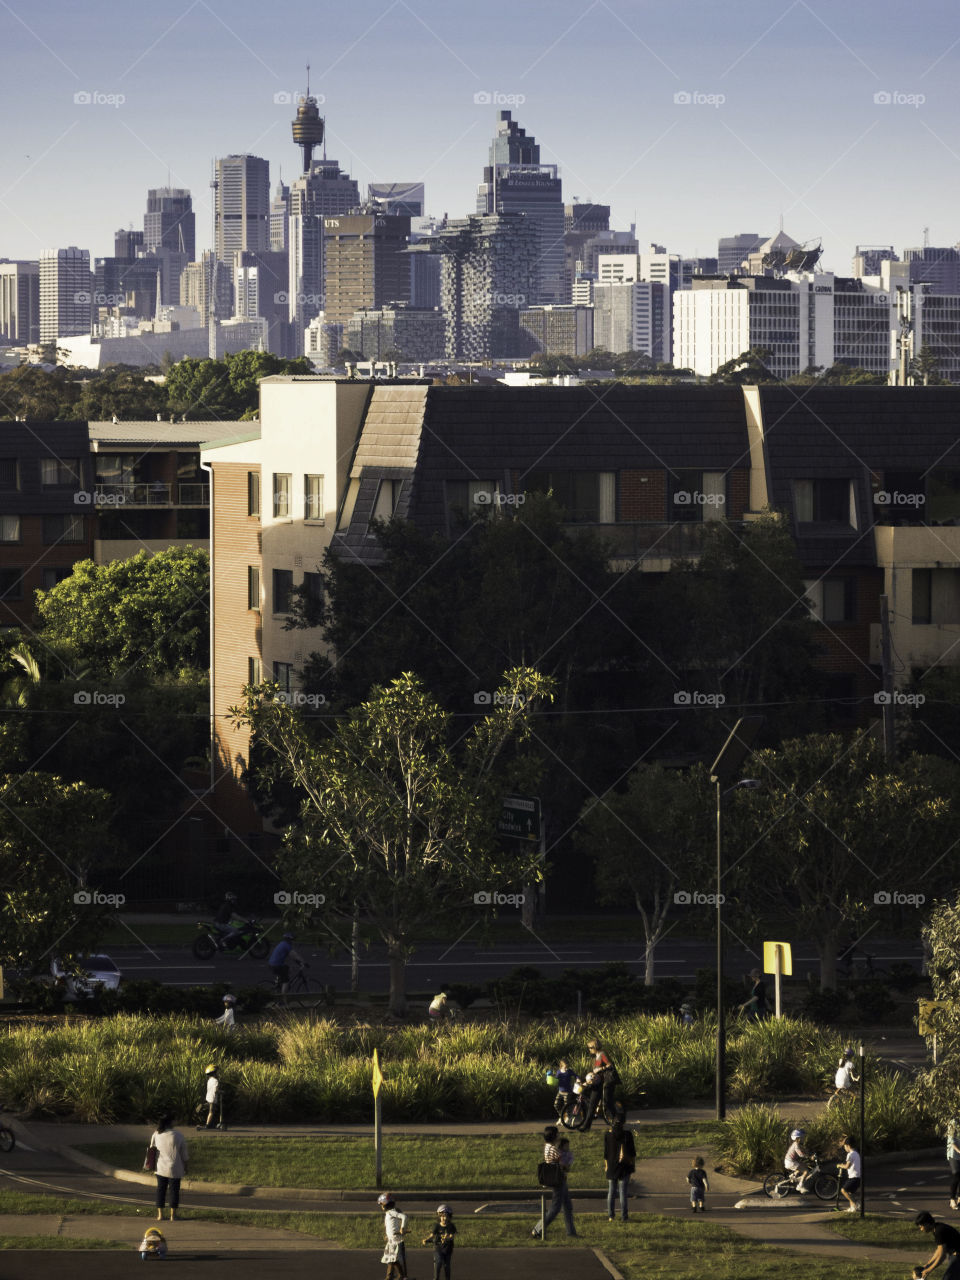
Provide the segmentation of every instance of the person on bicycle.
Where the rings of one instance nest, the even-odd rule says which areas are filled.
[[[801,1129],[794,1129],[791,1133],[791,1144],[784,1156],[784,1167],[797,1183],[797,1188],[800,1194],[808,1194],[811,1189],[805,1185],[812,1171],[806,1167],[810,1157],[803,1149],[801,1143],[805,1136],[805,1131]]]
[[[854,1090],[853,1086],[861,1079],[854,1074],[854,1052],[853,1048],[847,1048],[839,1062],[835,1077],[835,1090],[826,1103],[828,1107],[839,1097],[844,1094],[852,1094]]]
[[[223,900],[215,914],[214,921],[218,935],[216,940],[217,950],[223,951],[229,948],[240,934],[240,930],[232,923],[237,911],[237,895],[232,891],[226,891]]]
[[[287,992],[290,976],[290,962],[296,963],[302,968],[308,967],[293,947],[294,937],[292,933],[286,932],[283,936],[281,942],[276,945],[268,960],[268,964],[274,975],[275,985],[283,995]]]
[[[604,1114],[610,1116],[614,1115],[614,1091],[619,1082],[619,1075],[614,1065],[604,1051],[599,1040],[591,1040],[588,1044],[588,1048],[593,1055],[592,1080],[588,1086],[592,1103],[588,1100],[584,1130],[588,1130],[592,1124],[597,1098],[602,1095]]]

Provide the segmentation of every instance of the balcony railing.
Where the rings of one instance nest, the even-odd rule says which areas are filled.
[[[607,524],[591,523],[576,523],[565,526],[568,532],[574,534],[589,531],[601,538],[611,547],[611,557],[619,559],[642,559],[691,558],[701,554],[707,530],[716,525],[714,521],[683,521],[679,522],[642,522]],[[723,521],[724,526],[737,533],[743,528],[743,521]]]
[[[194,482],[181,482],[176,487],[176,500],[173,495],[173,485],[159,481],[149,482],[104,482],[98,480],[95,485],[94,502],[99,505],[132,506],[169,506],[174,504],[200,506],[209,504],[209,484]]]

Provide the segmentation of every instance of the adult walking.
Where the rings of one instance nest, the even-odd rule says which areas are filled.
[[[950,1197],[950,1207],[954,1210],[960,1209],[960,1147],[957,1142],[957,1134],[958,1124],[956,1120],[952,1120],[948,1123],[946,1137],[946,1156],[951,1174]]]
[[[179,1206],[181,1178],[185,1176],[189,1155],[186,1141],[182,1133],[174,1127],[173,1117],[167,1114],[160,1119],[149,1145],[157,1150],[156,1177],[156,1218],[161,1221],[169,1192],[169,1221],[175,1220]]]
[[[748,1000],[740,1008],[748,1020],[763,1020],[767,1015],[768,1011],[766,989],[761,972],[755,968],[748,975],[751,985]]]
[[[574,1238],[577,1234],[574,1222],[572,1205],[560,1151],[557,1145],[558,1130],[556,1126],[546,1126],[543,1132],[544,1142],[543,1163],[558,1165],[560,1171],[557,1183],[554,1187],[551,1202],[541,1222],[534,1226],[531,1235],[539,1239],[545,1233],[546,1229],[562,1210],[568,1235]]]
[[[621,1221],[628,1221],[629,1182],[636,1168],[636,1150],[634,1137],[631,1131],[625,1128],[626,1114],[622,1104],[616,1103],[613,1118],[604,1137],[604,1164],[608,1185],[607,1205],[608,1221],[614,1221],[615,1202],[619,1194]]]
[[[960,1280],[960,1233],[952,1226],[944,1222],[937,1222],[929,1212],[920,1212],[915,1219],[915,1225],[925,1234],[932,1234],[936,1245],[935,1251],[919,1271],[919,1277],[925,1277],[943,1263],[947,1264],[942,1280]]]

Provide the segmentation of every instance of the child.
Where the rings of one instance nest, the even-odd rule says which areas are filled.
[[[573,1086],[577,1078],[576,1073],[568,1067],[566,1060],[560,1058],[559,1067],[556,1073],[558,1087],[554,1105],[557,1116],[562,1117],[571,1106],[573,1098]]]
[[[407,1216],[396,1209],[393,1196],[389,1193],[379,1195],[377,1202],[384,1214],[384,1222],[386,1241],[382,1262],[389,1264],[385,1280],[406,1280],[407,1270],[403,1236],[406,1230]]]
[[[704,1166],[704,1157],[697,1156],[694,1160],[693,1164],[687,1175],[687,1180],[690,1187],[690,1201],[692,1211],[705,1211],[705,1191],[709,1189],[707,1177]]]
[[[452,1255],[456,1231],[451,1207],[445,1203],[438,1206],[437,1211],[438,1222],[434,1224],[430,1235],[422,1240],[423,1245],[432,1243],[434,1247],[434,1280],[441,1280],[441,1274],[445,1280],[450,1280]]]
[[[557,1148],[559,1152],[559,1163],[567,1174],[573,1166],[574,1156],[570,1148],[570,1142],[569,1138],[563,1137],[558,1140],[557,1144]]]
[[[856,1197],[861,1185],[862,1169],[861,1158],[852,1141],[849,1137],[844,1137],[842,1141],[846,1159],[843,1163],[838,1165],[838,1170],[842,1170],[845,1176],[840,1188],[841,1193],[848,1202],[849,1207],[846,1211],[850,1213],[858,1212],[859,1208]]]
[[[235,1014],[236,998],[232,994],[223,995],[224,1012],[220,1017],[214,1020],[215,1025],[221,1025],[225,1031],[232,1032],[236,1030],[236,1018]]]
[[[692,1004],[685,1003],[680,1006],[680,1020],[682,1027],[686,1030],[692,1029],[694,1025],[694,1018]]]
[[[144,1237],[139,1246],[141,1261],[150,1258],[165,1258],[167,1251],[167,1244],[162,1234],[158,1228],[153,1227],[146,1230]]]
[[[853,1049],[848,1048],[840,1060],[835,1076],[835,1091],[828,1100],[828,1107],[836,1099],[845,1093],[850,1094],[854,1092],[853,1085],[859,1081],[859,1077],[854,1074],[854,1067],[853,1063],[854,1053]]]

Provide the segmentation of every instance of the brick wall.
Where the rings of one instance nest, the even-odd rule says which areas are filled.
[[[624,521],[665,521],[667,501],[667,474],[664,469],[652,470],[621,470],[620,475],[620,509],[619,518]]]
[[[731,469],[727,474],[727,490],[726,517],[731,520],[742,520],[745,512],[750,508],[750,471],[748,467]]]

